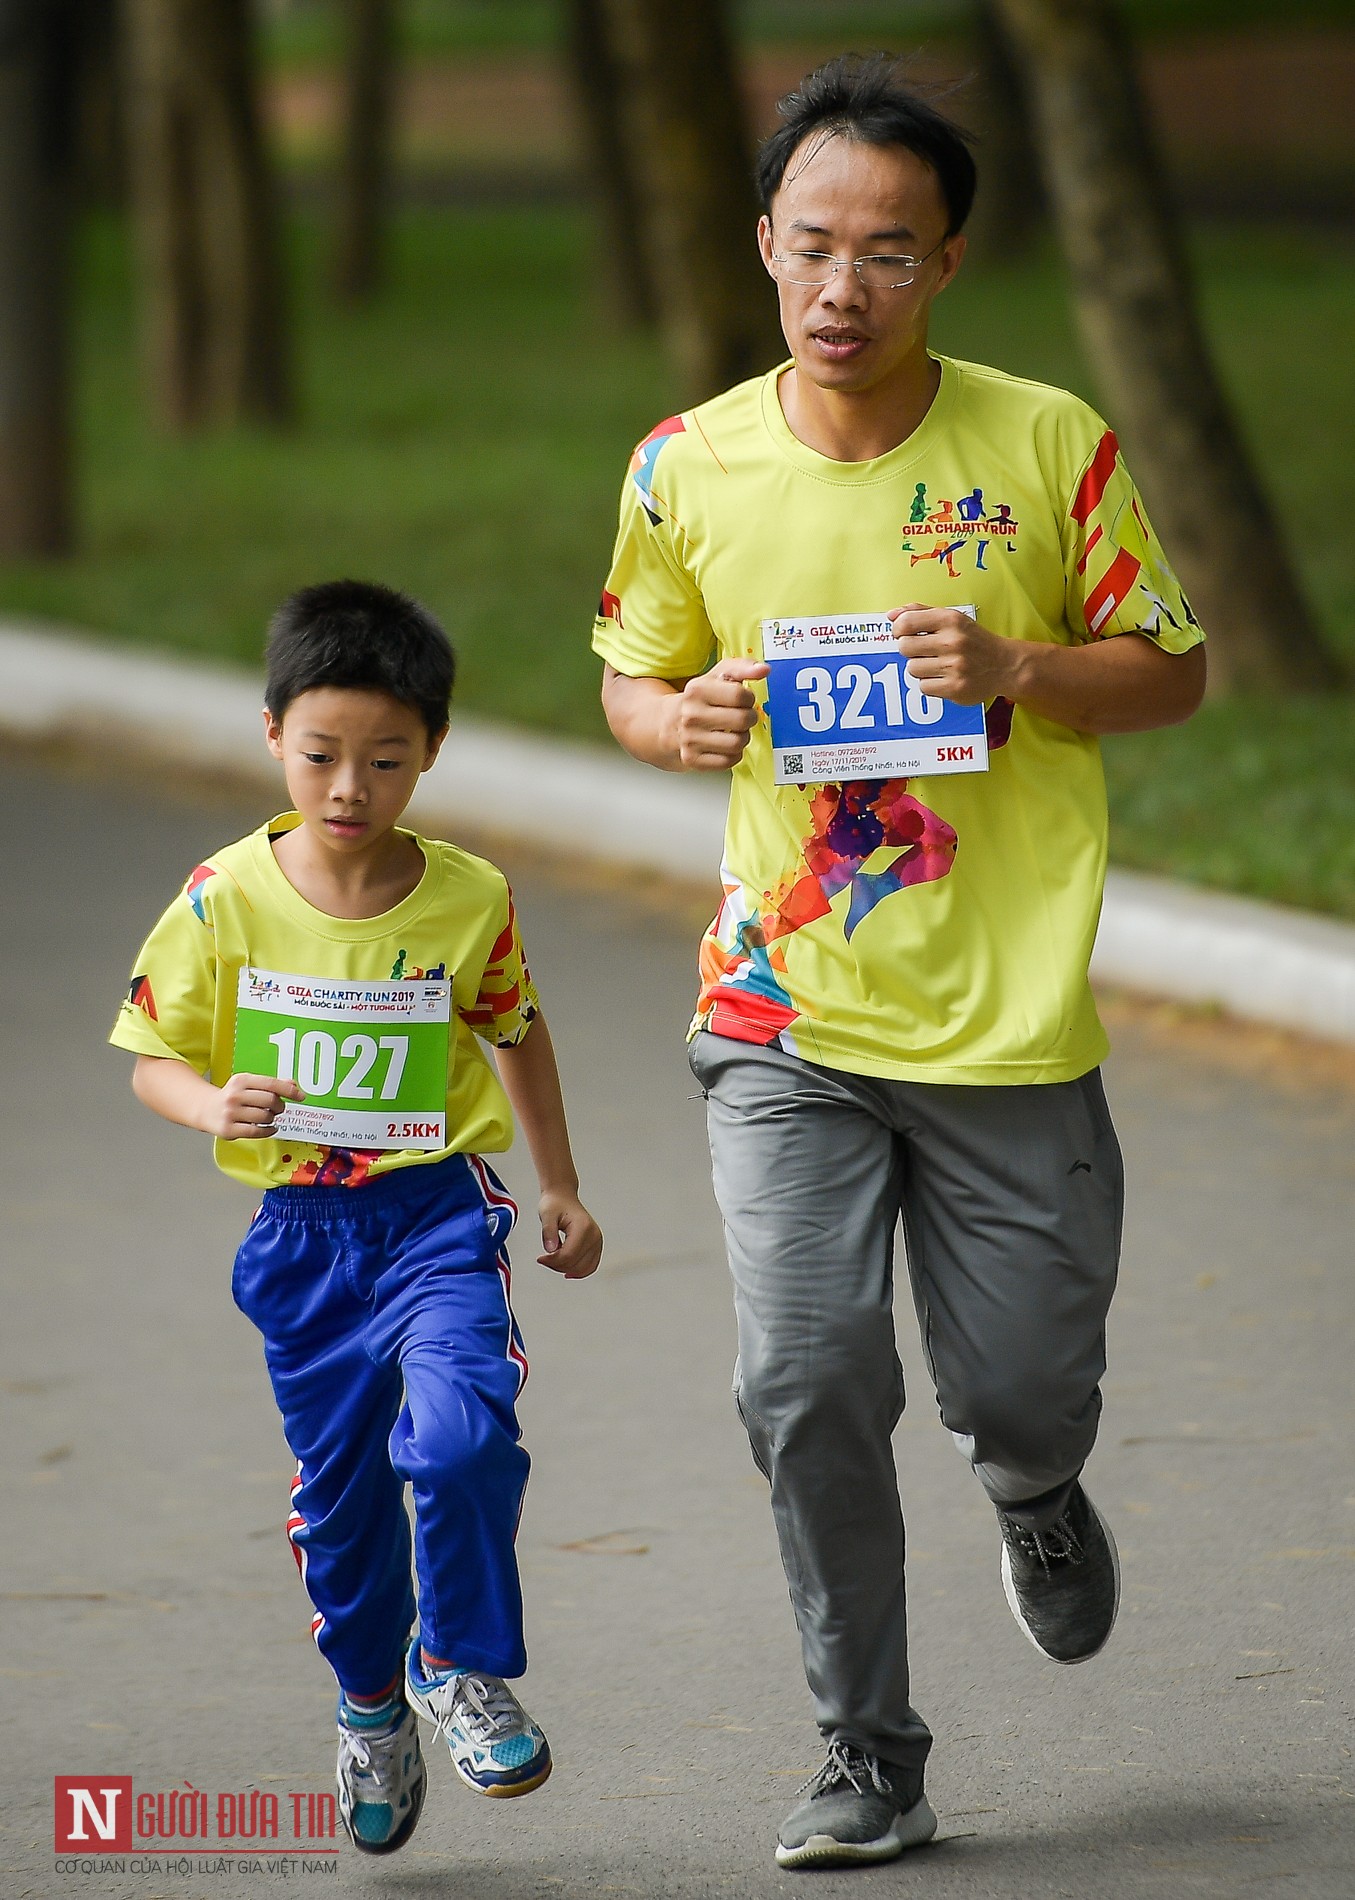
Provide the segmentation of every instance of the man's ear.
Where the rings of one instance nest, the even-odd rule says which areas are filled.
[[[764,266],[770,275],[774,275],[772,260],[774,245],[771,219],[764,213],[759,219],[757,230],[757,242]]]

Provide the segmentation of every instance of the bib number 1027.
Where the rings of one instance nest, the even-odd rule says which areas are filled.
[[[877,711],[872,702],[877,690],[885,727],[932,726],[944,717],[946,701],[927,695],[907,677],[900,659],[889,659],[871,665],[859,660],[845,662],[833,668],[816,663],[797,667],[793,683],[800,698],[799,723],[806,734],[874,731],[877,726]]]
[[[328,1031],[315,1029],[299,1032],[295,1026],[287,1026],[266,1039],[277,1052],[276,1079],[297,1082],[306,1095],[332,1096],[340,1101],[397,1101],[409,1050],[408,1035],[373,1036],[361,1033],[348,1034],[340,1040]]]

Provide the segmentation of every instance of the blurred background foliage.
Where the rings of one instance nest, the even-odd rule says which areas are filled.
[[[260,9],[258,47],[264,125],[281,186],[284,265],[297,420],[289,428],[240,423],[175,432],[155,423],[138,367],[137,274],[116,131],[96,128],[73,249],[76,548],[67,557],[0,560],[0,612],[254,665],[270,608],[297,584],[340,573],[366,574],[414,591],[444,618],[463,656],[461,705],[497,717],[594,738],[605,737],[587,634],[614,528],[617,494],[632,443],[684,399],[680,380],[654,333],[625,322],[600,255],[555,0],[404,0],[399,8],[389,203],[382,267],[370,295],[335,296],[332,184],[341,146],[346,16],[338,0],[271,0]],[[1128,0],[1146,96],[1195,269],[1206,333],[1330,654],[1355,664],[1355,541],[1346,521],[1355,434],[1355,31],[1347,0],[1297,0],[1282,12],[1261,0]],[[1107,742],[1117,861],[1355,917],[1355,702],[1350,695],[1265,693],[1216,699],[1186,728]],[[751,129],[767,130],[776,97],[817,59],[849,46],[909,51],[965,117],[976,67],[970,4],[744,0],[730,11]],[[1013,256],[978,229],[970,260],[934,316],[937,347],[1099,398],[1073,323],[1065,262],[1040,220]]]

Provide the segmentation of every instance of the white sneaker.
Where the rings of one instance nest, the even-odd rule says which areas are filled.
[[[492,1797],[512,1797],[532,1792],[549,1777],[553,1765],[548,1741],[501,1678],[470,1671],[432,1672],[425,1675],[418,1643],[410,1647],[406,1667],[406,1691],[410,1707],[432,1723],[447,1742],[457,1775],[473,1790]]]
[[[356,1848],[365,1853],[390,1854],[404,1845],[417,1825],[425,1794],[426,1772],[421,1756],[417,1718],[412,1709],[406,1708],[392,1727],[374,1732],[347,1724],[342,1700],[339,1705],[337,1778],[339,1815]]]

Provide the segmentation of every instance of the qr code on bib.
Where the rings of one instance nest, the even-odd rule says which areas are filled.
[[[798,752],[788,753],[783,756],[783,770],[792,777],[800,775],[804,768],[803,754]]]

